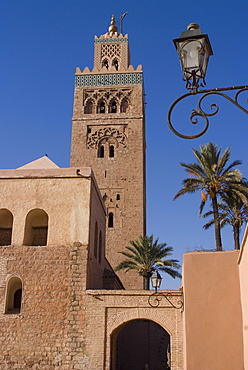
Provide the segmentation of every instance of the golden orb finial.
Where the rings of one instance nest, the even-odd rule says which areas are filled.
[[[110,25],[108,30],[110,31],[108,32],[118,32],[117,27],[114,25],[116,24],[114,15],[112,15],[111,21],[111,25]]]
[[[187,26],[187,30],[195,30],[200,28],[198,24],[194,23],[192,23]]]

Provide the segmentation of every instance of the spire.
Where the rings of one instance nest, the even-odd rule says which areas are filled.
[[[116,24],[114,15],[112,15],[111,21],[111,25],[110,25],[108,30],[111,34],[111,32],[115,33],[113,32],[118,32],[117,27],[114,25]]]

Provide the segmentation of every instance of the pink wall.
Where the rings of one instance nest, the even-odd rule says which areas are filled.
[[[243,357],[242,320],[239,279],[238,262],[239,251],[227,251],[225,252],[195,252],[184,254],[184,260],[183,275],[184,279],[183,283],[185,298],[184,325],[185,349],[185,370],[244,370]]]
[[[239,258],[240,283],[241,295],[242,308],[243,320],[243,329],[244,351],[244,357],[245,369],[247,370],[248,368],[248,228],[246,228],[245,236],[244,237]]]

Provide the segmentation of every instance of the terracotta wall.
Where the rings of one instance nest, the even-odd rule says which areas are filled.
[[[241,295],[242,310],[243,324],[243,330],[244,352],[244,359],[245,369],[247,370],[248,368],[248,248],[248,242],[247,238],[248,234],[248,230],[246,227],[246,230],[239,258],[240,283]]]
[[[238,261],[239,251],[229,251],[225,252],[195,252],[184,254],[183,283],[185,298],[185,309],[184,313],[185,365],[184,370],[225,370],[244,369],[243,358],[242,321],[242,317],[239,280]]]

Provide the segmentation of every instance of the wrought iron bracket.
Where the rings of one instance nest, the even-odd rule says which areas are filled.
[[[248,110],[243,107],[238,101],[239,97],[241,93],[248,90],[248,84],[243,86],[239,86],[220,88],[199,90],[195,89],[188,93],[183,95],[176,100],[171,106],[168,111],[167,120],[169,127],[174,134],[182,138],[187,139],[193,139],[198,138],[205,134],[209,127],[209,117],[213,116],[217,114],[219,110],[219,106],[216,104],[211,104],[210,109],[214,111],[208,113],[203,110],[202,105],[203,100],[208,96],[213,95],[218,95],[223,97],[233,104],[245,113],[248,114]],[[198,117],[202,117],[205,121],[205,125],[202,131],[194,135],[185,135],[176,130],[172,124],[171,120],[172,112],[175,107],[179,102],[188,97],[200,94],[202,94],[197,103],[197,108],[192,110],[192,112],[189,118],[192,124],[198,124]],[[226,91],[237,91],[232,99],[229,95],[224,93]]]
[[[169,293],[164,293],[156,291],[154,293],[149,296],[148,301],[149,305],[154,308],[158,307],[163,299],[164,297],[165,301],[164,307],[172,307],[176,309],[180,309],[183,311],[184,304],[183,301],[183,294],[182,292],[179,296],[179,300],[178,300],[175,305],[172,301],[173,297],[178,297],[178,294],[175,295],[175,294],[168,292]]]

